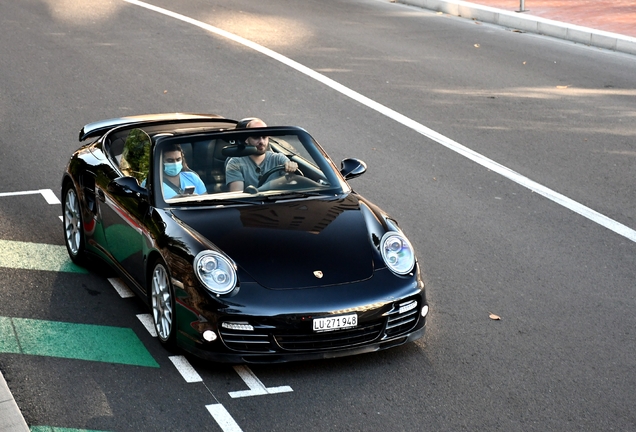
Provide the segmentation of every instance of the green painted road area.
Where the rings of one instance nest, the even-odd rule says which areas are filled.
[[[76,265],[70,260],[65,246],[43,244],[4,240],[0,240],[0,267],[19,269],[53,271],[60,272],[89,273],[86,269]]]
[[[129,328],[114,327],[19,318],[0,317],[0,353],[8,353],[55,357],[153,367],[160,367],[133,331]]]

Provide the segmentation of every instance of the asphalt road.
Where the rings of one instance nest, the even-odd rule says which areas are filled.
[[[307,128],[336,161],[349,156],[366,160],[370,170],[351,185],[397,218],[414,245],[425,272],[431,311],[424,340],[386,352],[334,360],[249,367],[265,388],[289,386],[293,391],[234,399],[230,393],[252,388],[231,365],[192,363],[203,381],[188,384],[173,366],[167,353],[135,317],[146,312],[141,301],[120,298],[109,283],[106,269],[86,274],[0,267],[0,316],[131,328],[160,367],[150,367],[0,352],[0,367],[29,425],[106,431],[225,430],[205,406],[222,406],[242,431],[343,430],[446,430],[559,431],[636,430],[635,256],[635,242],[467,158],[378,111],[270,57],[193,24],[122,0],[24,0],[0,3],[0,193],[52,189],[58,196],[61,171],[78,144],[77,133],[84,124],[100,119],[151,112],[212,112],[234,118],[259,116],[270,124],[293,124]],[[634,169],[636,158],[636,58],[376,0],[264,1],[153,0],[153,4],[263,45],[474,151],[629,228],[635,229]],[[63,245],[59,206],[48,204],[39,194],[0,196],[0,240]]]

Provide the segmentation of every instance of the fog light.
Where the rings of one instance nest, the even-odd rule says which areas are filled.
[[[213,331],[209,330],[207,330],[203,333],[203,337],[206,341],[211,342],[216,340],[217,339],[217,335]]]
[[[422,317],[426,317],[428,313],[429,309],[428,305],[424,305],[426,306],[423,306],[421,313]]]
[[[400,304],[399,310],[399,314],[401,314],[409,311],[417,307],[417,302],[413,300],[413,301],[408,302]]]

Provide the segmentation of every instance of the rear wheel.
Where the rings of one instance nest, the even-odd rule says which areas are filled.
[[[85,264],[86,258],[85,244],[83,230],[83,224],[79,199],[76,191],[73,186],[68,186],[64,191],[63,195],[64,199],[63,206],[63,218],[65,242],[71,260],[77,264]]]
[[[173,292],[168,272],[164,262],[160,260],[155,263],[152,272],[152,276],[150,285],[150,300],[154,325],[159,339],[161,343],[170,348],[174,348],[175,344],[175,305]]]

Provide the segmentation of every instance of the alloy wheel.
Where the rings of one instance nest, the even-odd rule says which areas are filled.
[[[152,304],[152,309],[153,317],[158,336],[164,343],[168,341],[171,335],[173,323],[173,303],[167,271],[162,264],[157,264],[154,269],[153,273],[151,290]]]
[[[65,196],[64,215],[64,226],[66,243],[72,256],[77,256],[81,250],[81,227],[82,229],[81,216],[79,202],[75,189],[69,188]]]

